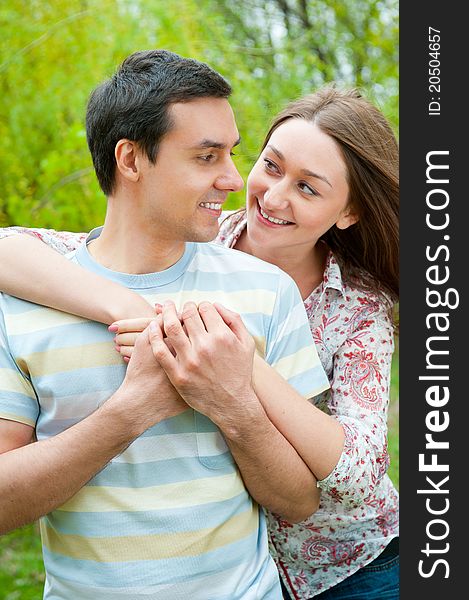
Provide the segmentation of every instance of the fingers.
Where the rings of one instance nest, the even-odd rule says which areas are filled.
[[[171,343],[168,339],[167,337],[163,339],[166,345],[174,357],[175,355],[176,357],[176,353],[174,349],[174,348]]]
[[[197,305],[193,302],[186,302],[184,305],[181,317],[182,317],[183,325],[191,342],[193,342],[197,339],[200,339],[200,336],[206,334],[206,329],[198,310]]]
[[[113,323],[107,328],[111,332],[121,333],[132,332],[142,332],[149,324],[152,319],[144,317],[146,318],[140,318],[120,320]]]
[[[224,328],[224,324],[223,320],[218,312],[211,303],[207,302],[201,302],[198,308],[201,319],[208,333],[213,332],[221,328]]]
[[[236,336],[242,341],[246,340],[251,337],[242,320],[239,314],[230,310],[218,302],[213,305],[217,312],[224,322]]]
[[[115,336],[114,341],[118,346],[134,346],[139,332],[130,332],[128,333],[119,333]]]
[[[130,359],[134,350],[134,346],[119,346],[121,347],[116,347],[116,349],[120,354],[123,358],[127,358]]]
[[[155,320],[152,320],[149,325],[148,330],[148,336],[154,357],[169,376],[169,373],[176,368],[176,359],[171,352],[165,341],[162,328]]]
[[[176,353],[179,354],[189,351],[191,346],[190,341],[184,330],[174,304],[172,301],[166,301],[163,306],[163,310],[162,315],[164,332]]]

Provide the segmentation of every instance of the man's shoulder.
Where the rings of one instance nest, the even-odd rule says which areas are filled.
[[[200,258],[209,257],[213,258],[214,262],[219,260],[221,267],[226,266],[237,266],[241,270],[246,270],[250,269],[253,271],[281,275],[285,273],[278,267],[261,259],[236,249],[226,247],[214,242],[197,243],[197,253]]]

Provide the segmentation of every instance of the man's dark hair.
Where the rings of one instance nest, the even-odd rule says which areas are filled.
[[[151,162],[155,163],[160,142],[173,126],[169,110],[173,103],[186,102],[205,97],[227,98],[231,93],[231,87],[225,79],[206,64],[193,59],[185,58],[165,50],[138,51],[126,58],[112,77],[101,84],[92,92],[87,106],[86,123],[87,139],[98,181],[104,193],[108,196],[114,191],[116,163],[114,153],[117,142],[125,138],[136,142]]]

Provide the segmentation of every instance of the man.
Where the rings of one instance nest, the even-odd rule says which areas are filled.
[[[151,302],[164,302],[165,330],[184,360],[175,381],[182,399],[151,352],[163,343],[163,331],[154,325],[142,334],[127,369],[113,348],[112,336],[105,326],[3,295],[0,358],[0,530],[5,531],[40,518],[46,576],[45,598],[104,600],[144,598],[219,600],[280,599],[278,574],[268,553],[265,521],[254,500],[291,519],[302,518],[318,506],[314,478],[289,443],[269,421],[250,385],[254,347],[240,320],[225,310],[223,319],[208,301],[216,300],[241,314],[249,331],[273,366],[278,366],[306,398],[328,386],[317,359],[299,294],[291,279],[275,267],[238,252],[203,243],[215,238],[222,206],[228,192],[240,189],[243,184],[230,155],[240,138],[228,100],[231,89],[224,79],[204,64],[164,51],[137,52],[126,59],[115,75],[92,92],[87,108],[87,137],[97,177],[109,201],[104,227],[93,232],[71,260],[137,291]],[[188,335],[199,340],[206,333],[226,337],[225,351],[210,359],[211,385],[199,378],[190,382],[192,360],[175,309],[184,307]],[[209,338],[200,354],[211,357]]]

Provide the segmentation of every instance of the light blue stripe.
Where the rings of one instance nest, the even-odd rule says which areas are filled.
[[[4,293],[0,293],[1,307],[4,314],[13,314],[30,313],[38,309],[43,307],[34,303],[24,300],[18,298]]]
[[[318,364],[317,368],[310,369],[298,375],[292,377],[288,379],[289,384],[297,390],[300,394],[304,395],[309,393],[314,389],[324,388],[329,387],[329,381],[322,365]]]
[[[109,464],[86,485],[91,486],[99,486],[141,488],[180,482],[227,475],[236,471],[235,464],[230,452],[226,452],[222,456],[210,457],[210,459],[217,459],[218,469],[209,469],[202,465],[198,457],[187,457],[135,464],[114,462]]]
[[[271,347],[269,354],[269,362],[275,362],[279,359],[283,359],[290,356],[294,356],[296,353],[305,348],[311,348],[311,354],[313,357],[316,352],[314,344],[312,341],[310,330],[308,326],[304,326],[294,329],[275,342],[277,343]]]
[[[0,368],[6,368],[12,370],[12,371],[17,373],[19,372],[18,368],[16,364],[12,359],[8,351],[9,350],[5,351],[1,351],[0,354]]]
[[[186,433],[191,433],[196,432],[193,408],[181,413],[181,414],[171,417],[160,422],[145,431],[140,437],[144,436],[144,437],[173,434]]]
[[[192,408],[183,413],[163,420],[148,429],[139,436],[142,437],[149,437],[163,435],[185,433],[196,433],[194,417]],[[56,418],[52,419],[50,413],[56,410],[60,413],[61,400],[66,399],[66,395],[54,399],[58,407],[57,410],[51,402],[49,410],[42,409],[41,415],[38,423],[39,429],[38,433],[40,437],[49,437],[57,434],[72,426],[85,417],[84,412],[80,417],[65,419]],[[109,398],[114,392],[113,390],[109,390]],[[98,402],[95,407],[98,408]]]
[[[84,600],[132,600],[138,598],[144,600],[259,600],[278,600],[282,597],[278,572],[271,557],[263,555],[263,559],[254,561],[249,564],[242,563],[231,568],[204,576],[198,576],[174,583],[155,585],[146,585],[146,578],[142,578],[140,585],[134,586],[129,590],[125,583],[119,587],[96,587],[91,584],[85,585],[53,577],[49,574],[46,580],[45,589],[45,600],[69,600],[70,598]]]
[[[27,335],[23,334],[13,335],[9,336],[11,348],[24,355],[52,348],[65,348],[96,343],[108,342],[112,345],[115,334],[108,331],[107,326],[93,321],[70,323],[43,330],[28,332]],[[54,333],[54,337],[51,341],[51,333],[52,329]]]
[[[279,332],[286,331],[299,327],[306,326],[309,328],[309,323],[307,320],[306,312],[303,301],[298,297],[292,297],[290,304],[290,308],[288,308],[288,302],[282,302],[280,305],[280,310],[281,314],[277,328]]]
[[[185,274],[183,287],[179,280],[170,283],[164,286],[164,294],[178,294],[183,291],[188,290],[191,292],[210,292],[223,290],[226,293],[243,291],[260,290],[270,294],[275,289],[278,278],[278,274],[274,273],[255,273],[250,269],[245,271],[240,268],[228,273],[216,273],[209,271],[197,270]],[[146,288],[145,295],[153,293],[161,293],[161,288]],[[241,279],[242,285],[239,284]]]
[[[236,496],[227,500],[168,510],[139,511],[131,512],[73,512],[57,510],[44,517],[51,527],[63,534],[97,537],[166,534],[170,531],[178,532],[193,531],[201,528],[217,526],[234,516],[248,510],[253,502],[244,490]]]
[[[0,413],[2,414],[6,413],[24,417],[33,422],[35,422],[39,413],[39,406],[36,399],[20,393],[0,390]]]
[[[218,427],[206,416],[198,412],[194,411],[194,415],[195,419],[197,432],[201,433],[216,432],[220,431]]]
[[[294,281],[286,274],[282,272],[282,276],[279,280],[278,292],[275,309],[276,315],[276,319],[272,321],[273,331],[280,331],[304,324],[308,324],[306,312],[300,293]]]
[[[226,545],[201,555],[190,557],[179,557],[167,559],[156,560],[104,563],[87,560],[80,560],[53,553],[43,547],[44,562],[47,569],[56,577],[78,582],[88,586],[119,587],[125,582],[129,589],[129,597],[131,597],[131,588],[141,586],[143,581],[147,586],[183,582],[195,578],[222,572],[238,565],[245,564],[248,570],[253,561],[257,560],[266,554],[258,549],[258,530],[248,536],[234,543]],[[99,599],[99,589],[95,598]]]
[[[51,389],[59,397],[66,394],[73,395],[83,393],[85,389],[87,393],[109,390],[111,396],[121,384],[124,378],[126,370],[126,366],[124,362],[123,364],[94,367],[85,367],[53,374],[34,377],[33,382],[41,397],[43,393],[50,394]]]

